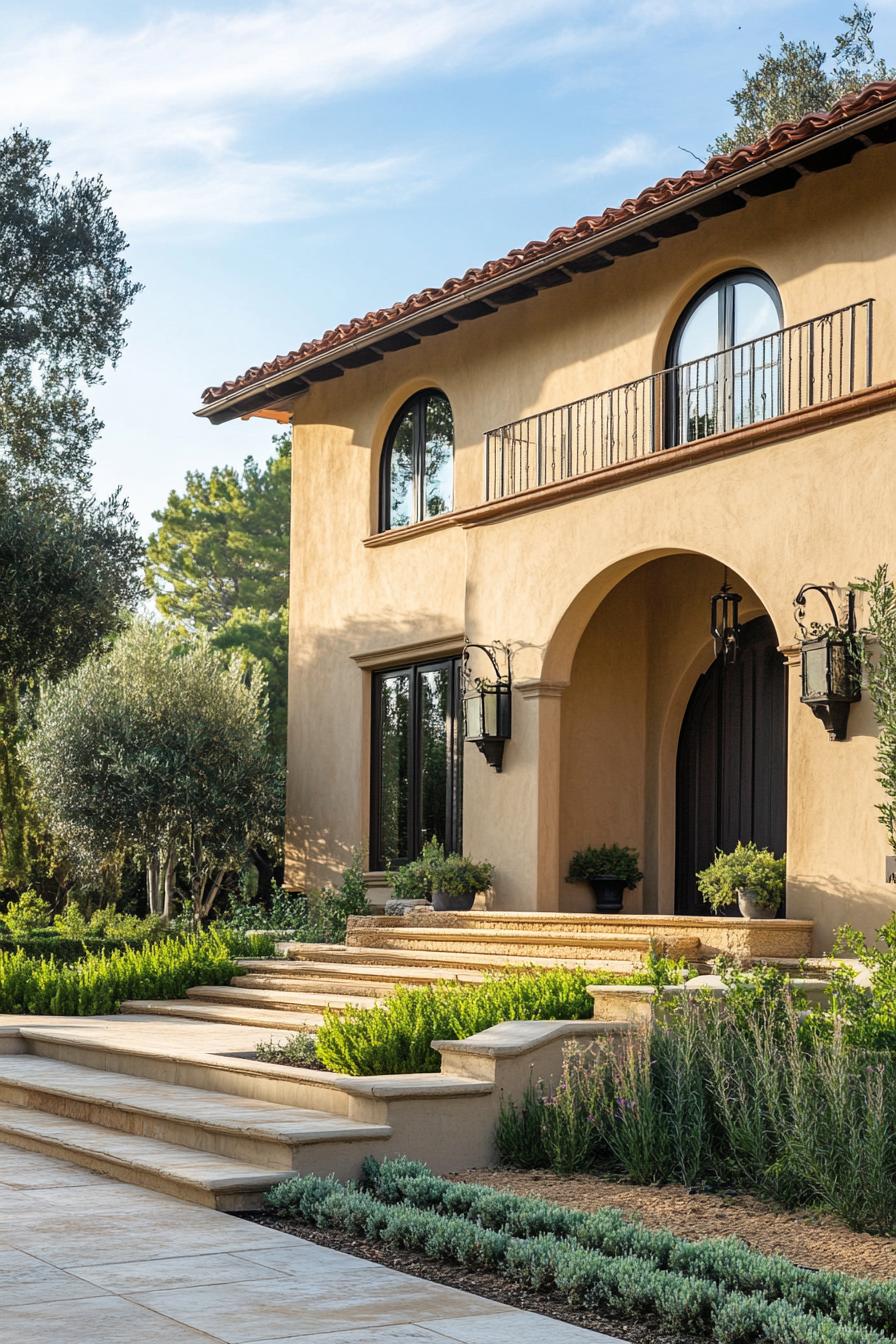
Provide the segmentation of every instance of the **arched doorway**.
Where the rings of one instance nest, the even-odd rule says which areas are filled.
[[[768,617],[760,617],[743,625],[740,657],[727,668],[719,657],[700,678],[691,696],[681,728],[677,755],[675,913],[694,916],[706,913],[696,885],[695,874],[710,863],[717,848],[728,852],[740,841],[753,841],[782,855],[786,847],[787,759],[787,676],[773,624]]]

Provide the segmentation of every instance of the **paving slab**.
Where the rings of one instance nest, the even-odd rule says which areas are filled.
[[[53,1158],[0,1144],[0,1344],[203,1344],[449,1344],[619,1344],[605,1336],[418,1278],[232,1216],[126,1185]]]

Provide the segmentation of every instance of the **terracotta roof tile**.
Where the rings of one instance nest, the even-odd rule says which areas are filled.
[[[588,240],[617,225],[756,164],[792,146],[887,103],[896,101],[896,81],[879,81],[839,100],[829,112],[809,114],[796,122],[783,122],[753,144],[710,158],[702,169],[689,170],[677,177],[665,177],[636,196],[598,215],[584,216],[573,225],[554,229],[545,240],[533,241],[479,267],[468,269],[463,276],[449,278],[441,286],[422,290],[389,307],[376,310],[326,331],[323,335],[215,387],[206,388],[201,397],[206,406],[318,355],[337,354],[343,344],[371,334],[389,323],[426,310],[437,303],[468,291],[481,283],[512,272],[535,261],[544,260],[573,243]]]

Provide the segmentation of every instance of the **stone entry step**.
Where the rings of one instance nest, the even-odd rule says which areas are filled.
[[[330,995],[335,990],[375,998],[389,994],[398,986],[413,988],[441,983],[476,985],[484,982],[486,973],[456,968],[388,966],[375,966],[347,963],[318,963],[293,961],[235,976],[230,983],[234,988],[323,994]]]
[[[570,956],[525,954],[514,955],[512,951],[497,949],[485,953],[469,951],[462,943],[452,952],[423,951],[418,948],[318,945],[285,942],[279,945],[285,955],[274,962],[280,973],[292,965],[311,961],[328,967],[352,964],[367,968],[405,967],[413,969],[479,970],[496,974],[503,970],[522,970],[532,966],[547,968],[558,966],[569,968],[582,967],[589,970],[628,969],[619,959],[596,956]],[[238,964],[251,970],[270,968],[273,962],[244,960]]]
[[[123,1002],[120,1011],[125,1014],[139,1014],[225,1024],[259,1027],[259,1039],[264,1039],[263,1032],[289,1031],[295,1034],[309,1031],[320,1025],[323,1020],[322,1011],[294,1012],[255,1008],[239,1004],[206,1003],[188,1000],[136,1000]]]
[[[528,951],[543,957],[554,954],[575,958],[576,954],[640,964],[645,960],[653,945],[651,938],[643,934],[578,932],[565,930],[525,932],[486,928],[467,929],[422,925],[407,927],[381,927],[365,928],[357,922],[350,926],[347,940],[350,946],[368,948],[419,949],[424,959],[429,952],[449,952],[461,950],[487,954],[496,952],[522,956]],[[680,936],[666,941],[670,954],[683,957],[696,956],[701,942],[697,937]]]
[[[259,1208],[265,1190],[308,1161],[319,1170],[314,1154],[322,1148],[327,1169],[352,1171],[371,1148],[378,1151],[392,1134],[389,1125],[362,1123],[327,1111],[283,1105],[94,1068],[30,1054],[0,1057],[0,1140],[68,1159],[80,1165],[201,1204],[233,1210]]]
[[[200,1003],[215,1003],[232,1004],[292,1012],[308,1011],[322,1013],[325,1008],[372,1007],[377,1003],[374,997],[342,993],[343,986],[337,985],[327,994],[301,990],[297,985],[295,992],[236,987],[232,985],[194,987],[187,990],[187,997]]]
[[[195,1150],[115,1132],[103,1128],[0,1103],[0,1140],[12,1145],[62,1159],[111,1177],[195,1203],[225,1211],[244,1211],[263,1208],[263,1195],[272,1185],[294,1173],[288,1170],[279,1173],[267,1168],[256,1168]]]

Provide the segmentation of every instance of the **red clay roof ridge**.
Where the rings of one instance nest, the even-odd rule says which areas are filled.
[[[663,177],[655,185],[596,216],[583,216],[574,225],[555,228],[545,240],[535,240],[479,267],[470,268],[460,277],[451,277],[440,286],[424,289],[389,307],[376,310],[326,331],[323,335],[215,387],[207,387],[201,396],[207,406],[316,356],[329,353],[336,355],[342,345],[372,333],[381,327],[471,289],[478,284],[549,256],[569,245],[600,234],[614,226],[774,156],[781,151],[896,99],[896,81],[878,81],[840,99],[829,111],[808,114],[795,122],[783,122],[752,144],[710,157],[703,169],[691,169],[676,177]]]

